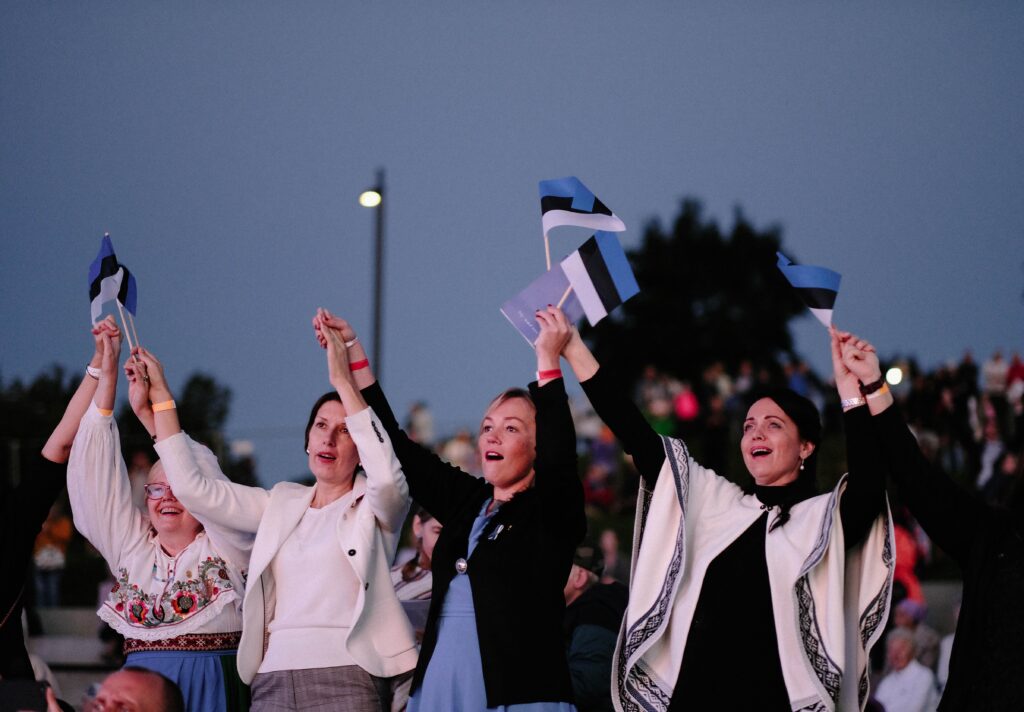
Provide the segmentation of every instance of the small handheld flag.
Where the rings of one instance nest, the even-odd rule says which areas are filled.
[[[137,287],[135,279],[126,266],[120,264],[120,269],[123,273],[117,297],[117,299],[129,313],[136,316],[137,302]]]
[[[545,241],[548,268],[550,269],[549,231],[560,226],[576,226],[594,230],[620,232],[626,229],[625,224],[605,205],[574,175],[564,178],[539,181],[539,190],[541,202],[542,228]]]
[[[637,294],[640,290],[626,256],[617,237],[610,232],[597,232],[578,249],[563,260],[561,266],[591,325],[595,325],[615,308]]]
[[[831,326],[833,310],[842,276],[834,271],[820,266],[802,265],[795,264],[779,251],[777,266],[818,320],[826,327]]]
[[[100,249],[89,269],[89,292],[91,303],[91,313],[92,323],[95,328],[102,311],[103,304],[117,297],[122,287],[122,274],[115,255],[109,235],[105,234],[102,240]]]

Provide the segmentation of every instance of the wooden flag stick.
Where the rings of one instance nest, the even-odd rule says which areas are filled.
[[[545,250],[546,260],[546,266],[548,271],[550,271],[551,267],[550,249],[549,240],[547,234],[545,234],[544,237]]]
[[[132,342],[131,334],[129,333],[123,310],[119,300],[116,299],[114,300],[121,318],[122,326],[125,336],[128,341],[130,349],[133,351],[134,349]]]
[[[129,324],[137,345],[142,345],[137,334],[136,328],[134,323],[134,319],[130,311],[127,311]]]
[[[565,291],[559,301],[557,305],[558,308],[562,308],[564,303],[572,291],[572,285],[570,284]]]

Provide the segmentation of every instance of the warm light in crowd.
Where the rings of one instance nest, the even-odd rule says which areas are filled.
[[[902,370],[898,367],[891,367],[886,373],[886,381],[892,386],[898,385],[902,382],[903,376]]]
[[[377,207],[382,201],[382,196],[377,190],[367,190],[360,194],[358,199],[361,206],[370,208]]]

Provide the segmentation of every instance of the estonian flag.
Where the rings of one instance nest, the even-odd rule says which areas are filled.
[[[833,310],[841,279],[841,274],[823,267],[795,264],[779,251],[777,266],[789,282],[797,291],[804,302],[817,319],[826,327],[831,326]]]
[[[615,308],[640,291],[626,256],[617,237],[610,232],[597,232],[578,249],[563,260],[561,266],[579,301],[590,324],[595,325]]]
[[[107,233],[102,239],[100,250],[89,268],[89,294],[91,302],[91,315],[93,326],[97,324],[101,315],[103,305],[112,299],[117,298],[121,289],[122,273],[116,258],[109,235]]]
[[[539,181],[539,189],[541,201],[542,227],[545,239],[552,228],[567,225],[583,227],[588,229],[620,232],[626,229],[624,223],[606,206],[574,175],[565,178]]]
[[[89,289],[91,304],[91,314],[93,326],[97,324],[102,313],[102,306],[115,298],[134,316],[137,308],[137,285],[134,277],[124,265],[119,265],[108,233],[102,239],[100,250],[89,268]]]

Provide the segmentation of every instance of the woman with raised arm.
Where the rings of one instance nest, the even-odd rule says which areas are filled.
[[[1007,508],[993,507],[957,485],[947,474],[927,461],[885,386],[866,398],[873,428],[885,455],[896,493],[931,539],[962,567],[963,595],[949,663],[948,679],[938,708],[941,712],[967,710],[1024,710],[1024,655],[1021,645],[1024,635],[1024,618],[1019,609],[1024,597],[1024,488],[1019,487]],[[855,367],[858,360],[877,364],[872,345],[846,332],[838,332],[846,346],[843,359]],[[873,370],[863,378],[876,377]]]
[[[815,479],[816,452],[821,430],[817,410],[808,400],[784,388],[765,392],[753,399],[743,425],[740,450],[753,482],[746,490],[696,463],[681,440],[656,435],[613,375],[604,370],[575,333],[563,352],[594,407],[633,458],[642,478],[636,515],[630,600],[617,648],[612,683],[614,703],[623,710],[705,709],[810,710],[859,709],[867,702],[867,651],[883,630],[891,586],[892,558],[878,445],[870,436],[870,421],[856,375],[844,365],[839,338],[831,336],[836,384],[844,405],[849,471],[832,493],[818,494]]]
[[[0,679],[33,679],[33,673],[25,645],[22,629],[22,614],[24,595],[35,541],[52,506],[67,480],[67,462],[79,423],[90,404],[97,387],[103,351],[102,333],[120,336],[112,317],[107,317],[92,330],[95,345],[94,352],[83,376],[60,421],[39,453],[34,453],[23,467],[20,479],[13,488],[0,490]]]
[[[97,615],[125,638],[126,664],[158,671],[180,686],[189,711],[248,710],[248,693],[236,672],[235,657],[241,630],[241,608],[244,579],[253,537],[241,535],[187,509],[173,494],[160,461],[151,468],[145,487],[147,514],[134,506],[114,413],[121,336],[109,327],[102,335],[102,362],[94,402],[81,420],[68,467],[68,487],[76,527],[103,556],[115,578],[115,585]],[[139,376],[135,364],[125,365],[130,382],[129,400],[145,428],[154,435],[153,414],[147,399],[148,383]],[[224,479],[210,450],[190,440],[186,444],[207,479]]]
[[[432,558],[433,591],[423,643],[412,686],[411,711],[459,710],[572,711],[572,690],[561,627],[564,613],[563,591],[576,547],[586,533],[582,487],[577,473],[575,432],[559,367],[559,353],[572,331],[561,312],[551,309],[536,314],[541,330],[536,346],[538,377],[528,390],[509,389],[490,402],[479,429],[478,446],[482,457],[483,480],[467,474],[415,443],[400,429],[350,324],[321,309],[313,324],[322,342],[324,329],[338,328],[350,346],[356,380],[392,439],[415,499],[443,525]]]
[[[391,678],[412,671],[417,657],[413,632],[391,585],[389,568],[409,506],[408,487],[383,426],[352,384],[345,347],[335,331],[325,332],[329,378],[334,390],[321,396],[312,408],[305,431],[305,446],[315,486],[283,482],[268,490],[202,477],[179,421],[162,366],[148,350],[138,349],[143,371],[151,380],[150,394],[156,414],[157,448],[177,497],[198,516],[256,536],[244,602],[244,627],[237,658],[240,677],[251,685],[253,710],[338,709],[373,712],[388,708]]]

